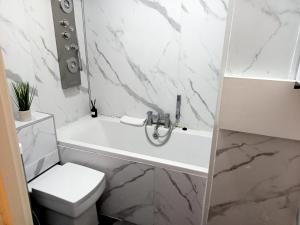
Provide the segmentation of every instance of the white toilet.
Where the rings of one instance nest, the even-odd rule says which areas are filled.
[[[105,177],[104,173],[79,165],[71,163],[67,163],[63,165],[56,165],[45,172],[28,183],[28,188],[32,198],[41,206],[45,209],[45,215],[47,224],[52,225],[99,225],[98,220],[95,202],[99,199],[105,188]]]
[[[98,220],[96,206],[96,202],[102,194],[105,188],[105,174],[96,170],[72,163],[67,163],[63,165],[59,165],[60,159],[55,132],[54,118],[53,115],[42,113],[34,113],[34,119],[26,123],[25,125],[16,123],[18,131],[18,136],[20,143],[20,148],[23,161],[28,189],[31,197],[37,205],[41,206],[41,212],[45,217],[45,223],[48,225],[99,225]]]

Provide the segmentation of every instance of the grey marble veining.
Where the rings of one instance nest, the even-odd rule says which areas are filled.
[[[22,156],[27,182],[59,161],[58,149],[57,148],[53,116],[47,118],[40,121],[28,123],[25,127],[20,127],[17,131],[19,141],[22,145],[23,152]]]
[[[51,1],[29,0],[24,1],[25,14],[27,22],[27,26],[30,33],[31,52],[32,52],[34,76],[36,85],[39,92],[37,103],[40,110],[54,114],[56,118],[57,126],[59,127],[64,124],[76,120],[89,112],[88,93],[86,90],[87,86],[87,78],[85,70],[81,74],[82,85],[77,88],[72,88],[65,90],[61,89],[60,77],[54,30],[51,7]],[[76,18],[76,23],[78,31],[78,37],[83,62],[85,60],[85,55],[83,41],[83,36],[81,16],[81,5],[79,0],[74,1]],[[51,100],[49,99],[55,99],[55,101]]]
[[[110,215],[114,217],[139,224],[151,225],[153,222],[153,172],[154,168],[140,164],[128,162],[126,164],[121,165],[121,169],[118,167],[112,171],[111,177],[108,177],[109,184],[107,188],[100,201],[101,211],[102,213]],[[122,202],[126,203],[123,206]]]
[[[125,114],[140,117],[144,116],[148,109],[161,112],[170,112],[174,117],[176,94],[183,94],[182,115],[181,125],[192,128],[212,130],[218,85],[218,76],[219,72],[227,11],[227,1],[215,0],[211,1],[203,0],[178,0],[169,2],[164,0],[157,1],[147,0],[127,1],[121,3],[117,1],[93,1],[86,2],[87,33],[91,82],[93,97],[97,98],[102,113],[111,116],[121,116]],[[86,67],[82,73],[82,83],[80,87],[67,90],[61,90],[59,71],[50,2],[45,0],[13,0],[8,3],[1,3],[0,18],[1,40],[0,45],[3,52],[9,81],[28,81],[38,89],[38,96],[34,99],[33,109],[55,114],[58,127],[67,123],[71,122],[88,113],[89,109],[88,96],[88,87]],[[81,0],[74,0],[76,21],[83,64],[86,66],[81,15]],[[189,83],[193,84],[193,90]]]
[[[31,58],[30,41],[28,32],[26,29],[27,26],[25,18],[25,14],[22,0],[14,0],[8,2],[0,1],[0,33],[2,34],[0,38],[0,44],[4,60],[7,76],[9,80],[18,81],[26,80],[32,82],[34,81],[32,77],[33,71]],[[36,106],[35,101],[32,105]]]
[[[156,167],[135,162],[112,157],[108,155],[103,155],[82,150],[60,146],[60,150],[62,162],[72,162],[87,166],[105,172],[106,175],[107,187],[103,195],[98,202],[99,213],[103,215],[113,217],[139,225],[177,225],[188,224],[201,225],[202,214],[206,185],[206,178],[193,175]]]
[[[300,152],[300,142],[289,140],[223,130],[220,134],[216,158],[209,217],[209,225],[227,224],[236,225],[240,224],[249,225],[271,225],[294,224],[296,223],[297,208],[299,207],[300,181],[298,174],[300,168],[298,163]]]
[[[115,158],[99,154],[91,153],[84,151],[77,150],[64,147],[60,147],[61,158],[62,162],[72,162],[87,166],[96,169],[105,173],[106,177],[107,187],[98,203],[99,213],[108,216],[141,225],[153,225],[153,202],[154,168],[151,166],[145,165],[138,163]]]
[[[1,49],[3,53],[7,77],[9,81],[19,82],[20,81],[29,81],[31,85],[37,87],[38,93],[32,105],[33,110],[44,111],[55,115],[58,127],[62,125],[75,120],[89,112],[86,69],[82,74],[82,84],[80,87],[67,90],[62,89],[60,83],[60,79],[53,23],[50,1],[44,0],[12,0],[8,2],[0,1],[0,29],[1,33],[0,42]],[[75,0],[76,21],[78,29],[78,35],[83,61],[85,61],[85,55],[83,41],[83,36],[81,14],[81,1]]]
[[[155,175],[155,220],[154,225],[178,225],[187,224],[200,225],[202,218],[202,213],[204,201],[204,195],[206,187],[206,178],[203,178],[187,174],[171,171],[164,169],[156,168]]]
[[[181,126],[199,129],[211,130],[213,126],[215,108],[217,95],[223,43],[227,13],[227,1],[216,0],[210,1],[186,0],[166,1],[162,0],[156,1],[149,0],[123,1],[116,0],[110,1],[86,1],[87,37],[91,78],[91,94],[101,102],[101,111],[104,115],[120,117],[125,114],[144,118],[146,111],[151,110],[162,112],[169,112],[174,118],[177,93],[183,95]]]
[[[300,43],[297,42],[298,36],[298,29],[300,24],[299,20],[300,16],[300,2],[291,0],[283,1],[276,1],[268,0],[264,1],[256,0],[235,0],[235,6],[229,50],[227,73],[240,76],[279,78],[285,78],[294,79],[295,72],[295,65],[293,61],[298,61]]]
[[[182,31],[181,30],[181,25],[177,22],[171,17],[168,14],[168,10],[163,6],[162,6],[160,2],[156,2],[147,0],[139,0],[140,2],[146,6],[151,8],[158,12],[161,16],[165,18],[173,29],[174,29],[178,32]]]

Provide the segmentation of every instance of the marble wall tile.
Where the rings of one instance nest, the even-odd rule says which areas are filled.
[[[215,168],[208,225],[228,224],[233,225],[271,225],[296,224],[296,217],[299,206],[300,183],[299,174],[300,166],[299,162],[300,148],[300,143],[296,141],[237,132],[227,131],[222,130],[220,134],[216,156]]]
[[[24,0],[25,10],[25,15],[28,22],[28,28],[30,32],[30,42],[35,81],[40,96],[37,98],[39,110],[54,114],[55,116],[58,127],[66,123],[71,122],[85,115],[89,112],[88,93],[87,77],[85,72],[81,72],[81,78],[82,84],[80,86],[64,90],[61,88],[59,68],[57,54],[51,5],[51,1],[45,0]],[[82,27],[81,18],[81,7],[80,2],[76,1],[76,20],[78,27]],[[84,53],[82,43],[84,41],[80,41],[81,52]],[[81,33],[78,37],[82,39],[82,28],[77,31]],[[81,54],[84,60],[85,54]],[[50,99],[56,99],[54,101]]]
[[[154,167],[146,165],[107,156],[68,148],[60,146],[61,159],[62,163],[71,162],[87,166],[96,169],[105,173],[106,177],[107,187],[98,204],[100,214],[128,221],[140,225],[153,225],[153,196],[154,174]]]
[[[1,29],[0,45],[4,59],[6,67],[6,71],[8,79],[18,81],[25,79],[32,81],[33,79],[33,75],[31,59],[30,40],[26,22],[24,19],[25,18],[25,14],[22,0],[14,0],[12,1],[0,1],[0,31]],[[21,60],[24,63],[20,63]]]
[[[219,70],[221,62],[221,55],[223,43],[227,10],[227,1],[214,0],[210,1],[182,0],[168,1],[162,0],[157,1],[143,0],[132,1],[108,0],[100,1],[92,0],[86,2],[87,37],[92,84],[91,89],[93,97],[98,99],[100,110],[104,115],[120,117],[125,114],[143,118],[148,110],[171,113],[171,117],[174,118],[177,93],[183,96],[181,125],[192,128],[210,130],[213,126]],[[215,38],[209,38],[213,34]]]
[[[164,169],[156,168],[155,171],[155,225],[201,225],[202,215],[204,200],[206,185],[206,178]]]
[[[33,70],[31,54],[30,43],[30,39],[25,18],[25,13],[24,9],[23,0],[14,0],[10,1],[0,1],[0,48],[3,55],[5,66],[6,75],[9,81],[28,81],[32,83],[34,82]],[[33,105],[36,106],[36,102],[34,100]]]
[[[265,0],[267,1],[255,0],[235,0],[235,8],[231,34],[229,54],[227,69],[227,73],[242,76],[264,77],[273,78],[287,78],[294,79],[293,54],[296,53],[295,59],[298,61],[300,51],[298,48],[300,43],[297,43],[297,39],[300,22],[300,2],[292,0],[279,1]]]
[[[55,164],[59,162],[59,158],[56,139],[54,123],[53,117],[50,116],[42,121],[34,122],[25,127],[18,129],[17,132],[19,141],[22,145],[23,152],[22,156],[25,169],[26,177],[27,181],[32,179],[39,174]]]
[[[0,1],[0,32],[1,30],[0,45],[3,53],[6,69],[7,78],[11,81],[28,81],[37,88],[37,95],[34,101],[33,109],[54,114],[56,119],[57,125],[59,127],[65,124],[85,115],[89,113],[88,90],[86,67],[81,74],[82,84],[83,85],[65,90],[61,89],[59,69],[57,59],[57,53],[51,7],[51,2],[47,0],[12,0],[10,1]],[[78,37],[83,60],[85,66],[85,56],[82,27],[81,0],[75,0],[76,21],[78,28]]]
[[[87,34],[88,38],[90,73],[92,81],[92,93],[98,100],[101,113],[111,116],[121,116],[125,114],[141,117],[149,110],[170,112],[173,119],[177,93],[183,95],[182,114],[181,125],[192,128],[210,130],[213,125],[220,62],[224,36],[227,1],[216,0],[210,1],[183,0],[169,1],[164,0],[156,1],[147,0],[131,1],[99,1],[94,0],[86,2]],[[0,17],[2,34],[0,45],[3,50],[8,76],[11,80],[28,80],[38,88],[38,95],[34,103],[34,109],[55,114],[58,127],[72,121],[88,113],[88,88],[86,70],[82,74],[82,85],[77,88],[73,88],[66,90],[61,89],[50,1],[26,0],[12,0],[9,4],[5,3]],[[81,0],[74,0],[79,41],[83,60],[85,60],[81,14]]]
[[[145,113],[150,109],[162,112],[164,105],[171,104],[175,107],[176,93],[169,87],[175,85],[178,71],[179,43],[180,21],[180,0],[159,2],[145,1],[133,1],[129,0],[123,1],[113,0],[101,1],[93,0],[91,1],[86,1],[86,14],[88,23],[87,28],[87,38],[89,46],[89,60],[91,67],[92,92],[93,96],[97,98],[101,108],[101,112],[106,115],[117,116],[128,114],[135,116],[145,116]],[[167,8],[168,4],[171,9]]]
[[[181,6],[182,10],[181,49],[179,64],[180,65],[179,76],[179,80],[183,87],[182,93],[184,93],[182,112],[183,118],[182,124],[188,127],[192,126],[198,128],[209,130],[213,127],[219,83],[222,55],[227,13],[227,6],[229,1],[216,0],[212,1],[206,0],[202,1],[196,0],[183,0]]]

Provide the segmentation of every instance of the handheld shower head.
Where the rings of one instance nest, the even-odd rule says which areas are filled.
[[[181,107],[181,95],[177,95],[176,110],[176,117],[175,115],[176,120],[176,124],[178,124],[180,120],[181,115],[180,111]]]

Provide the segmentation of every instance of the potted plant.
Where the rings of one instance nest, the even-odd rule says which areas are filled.
[[[17,107],[18,107],[19,113],[19,120],[25,122],[23,121],[27,121],[31,120],[31,112],[30,108],[36,91],[36,88],[31,88],[29,84],[29,82],[19,82],[15,83],[12,83],[12,86],[14,95],[13,100]]]

